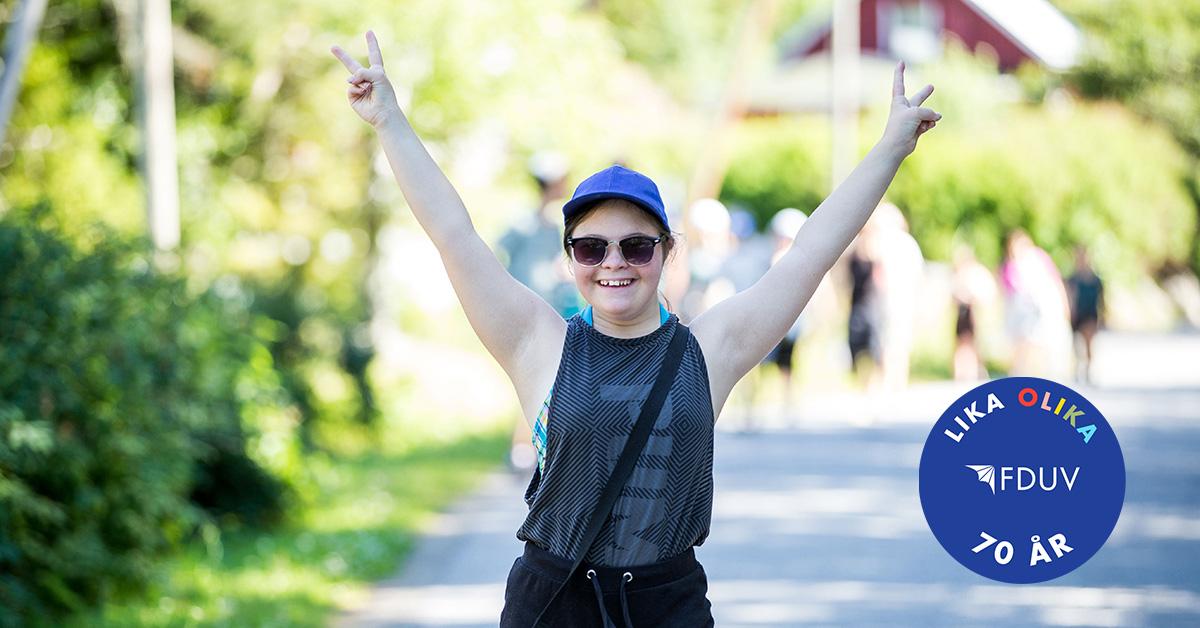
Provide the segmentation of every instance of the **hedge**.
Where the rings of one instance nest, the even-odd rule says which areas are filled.
[[[91,242],[74,243],[52,224],[45,206],[0,215],[0,455],[0,626],[97,605],[113,597],[140,591],[152,576],[156,562],[208,522],[230,519],[264,526],[282,518],[288,489],[246,453],[252,433],[242,419],[274,389],[252,366],[267,351],[251,336],[244,314],[209,291],[190,297],[183,277],[153,270],[146,247],[99,226],[89,231]]]

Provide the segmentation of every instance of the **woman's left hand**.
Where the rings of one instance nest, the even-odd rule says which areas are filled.
[[[892,99],[889,117],[881,142],[896,151],[902,159],[915,151],[917,139],[924,133],[935,126],[942,115],[931,109],[921,106],[934,89],[932,84],[927,85],[919,91],[910,99],[905,96],[905,90],[903,73],[905,67],[902,60],[897,64],[894,75]]]

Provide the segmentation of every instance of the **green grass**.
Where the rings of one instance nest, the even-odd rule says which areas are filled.
[[[207,541],[192,542],[184,552],[168,560],[162,574],[143,597],[72,618],[66,626],[325,626],[342,607],[363,599],[372,582],[393,574],[409,551],[422,523],[454,498],[473,487],[486,471],[499,465],[508,449],[510,430],[507,424],[446,443],[431,442],[396,453],[369,451],[331,456],[314,456],[305,462],[310,480],[304,505],[291,523],[269,533],[246,530],[206,534]]]

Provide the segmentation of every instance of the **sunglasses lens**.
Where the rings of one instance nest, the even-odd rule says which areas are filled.
[[[628,263],[635,265],[645,265],[652,259],[654,252],[655,242],[652,238],[638,237],[634,237],[621,241],[620,245],[622,254]]]
[[[607,249],[607,243],[596,238],[581,238],[573,241],[572,248],[575,260],[579,263],[586,266],[592,266],[600,264],[603,260]]]

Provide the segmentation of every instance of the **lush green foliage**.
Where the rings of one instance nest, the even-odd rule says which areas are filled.
[[[829,167],[828,163],[829,129],[823,120],[806,118],[802,119],[753,119],[742,123],[739,129],[735,152],[720,193],[720,200],[731,206],[743,208],[751,212],[759,226],[765,226],[776,211],[791,206],[810,214],[828,194]]]
[[[1132,106],[1137,112],[1163,123],[1192,155],[1200,157],[1200,64],[1200,3],[1171,0],[1118,0],[1101,3],[1072,0],[1062,3],[1090,37],[1082,63],[1067,76],[1068,82],[1089,98],[1115,99]]]
[[[1195,225],[1195,210],[1184,183],[1189,173],[1186,156],[1162,129],[1149,128],[1120,108],[1080,105],[1049,113],[1018,109],[990,130],[932,138],[921,154],[906,162],[889,195],[910,213],[910,221],[928,256],[948,260],[956,238],[971,243],[985,262],[995,266],[1001,260],[1003,237],[1008,229],[1022,227],[1053,255],[1061,269],[1071,268],[1072,244],[1088,244],[1100,273],[1126,285],[1167,265],[1186,263]]]
[[[113,604],[75,617],[62,625],[71,628],[154,626],[320,627],[330,625],[330,616],[342,608],[360,602],[372,582],[390,575],[432,517],[452,499],[472,487],[506,455],[509,437],[506,423],[476,433],[460,434],[446,444],[423,439],[419,444],[405,436],[393,435],[362,451],[333,456],[318,452],[306,456],[303,475],[310,494],[297,508],[292,522],[269,534],[250,529],[208,537],[206,543],[192,543],[150,586],[145,599]],[[406,432],[410,426],[398,423],[390,425],[396,433]]]
[[[1088,99],[1119,101],[1146,118],[1164,126],[1192,158],[1192,173],[1184,180],[1200,217],[1200,3],[1169,0],[1121,0],[1099,3],[1082,0],[1063,0],[1064,7],[1087,32],[1089,39],[1082,62],[1065,77],[1066,82]],[[1194,272],[1200,273],[1200,222],[1200,218],[1190,220],[1192,244],[1188,262]]]
[[[0,378],[0,607],[0,623],[10,623],[21,617],[82,608],[145,584],[156,557],[190,534],[209,516],[189,502],[189,496],[213,515],[261,524],[282,516],[283,486],[248,456],[242,410],[273,390],[272,383],[247,365],[265,350],[237,324],[240,315],[210,293],[190,299],[181,279],[153,272],[140,249],[107,228],[93,231],[89,249],[79,250],[52,231],[29,223],[40,217],[12,211],[0,224]]]
[[[1188,193],[1192,162],[1163,127],[1149,125],[1121,107],[1074,102],[1064,94],[1040,107],[1009,102],[986,61],[952,50],[944,63],[928,71],[929,80],[939,87],[930,101],[945,117],[935,130],[922,138],[920,148],[904,162],[887,195],[904,210],[926,257],[949,261],[954,243],[969,242],[983,261],[995,267],[1001,259],[1006,231],[1022,227],[1053,254],[1061,269],[1070,268],[1072,244],[1088,244],[1100,274],[1124,283],[1187,260],[1196,226],[1195,204]],[[750,208],[761,220],[788,204],[810,213],[828,193],[828,174],[822,165],[828,152],[828,129],[822,120],[763,119],[746,122],[720,198]],[[865,152],[883,127],[883,111],[866,114],[860,134]]]
[[[726,80],[735,70],[731,67],[745,22],[755,3],[742,0],[606,0],[594,4],[607,23],[611,25],[612,35],[622,46],[626,58],[645,68],[680,101],[694,105],[711,106],[726,85]],[[823,11],[822,3],[816,0],[773,0],[767,4],[770,10],[761,53],[770,52],[773,42],[777,50],[806,27],[815,14]],[[752,55],[738,72],[754,72],[773,61],[771,54]]]

